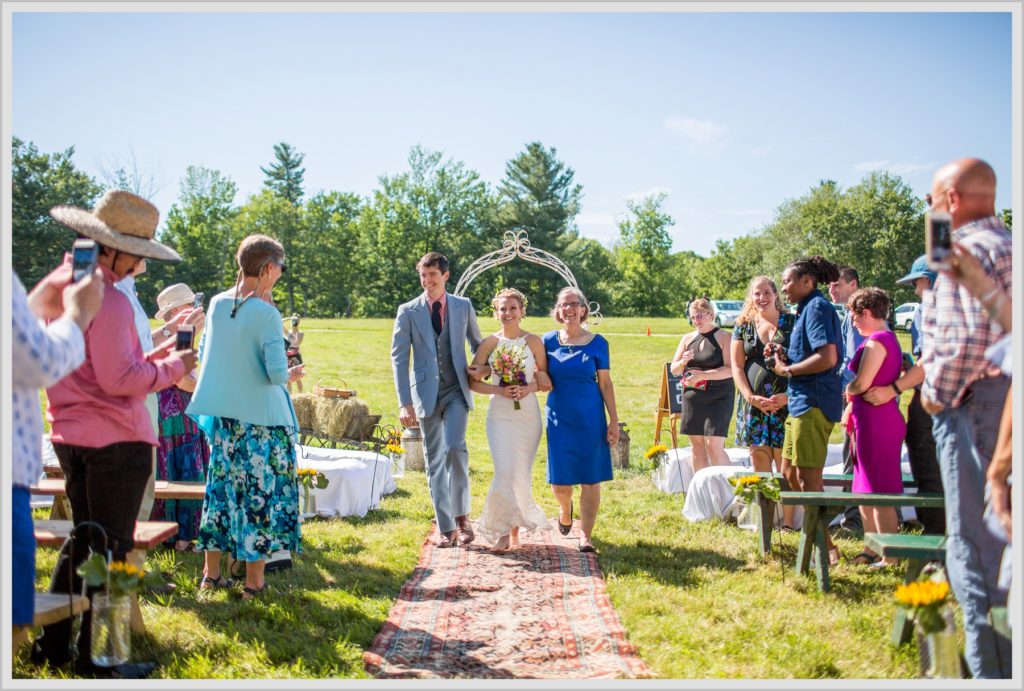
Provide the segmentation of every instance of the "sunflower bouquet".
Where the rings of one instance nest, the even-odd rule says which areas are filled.
[[[125,595],[135,595],[142,591],[162,585],[163,579],[158,572],[144,570],[133,564],[123,561],[111,561],[109,564],[102,554],[94,553],[78,567],[78,573],[88,585],[94,587],[106,584],[109,595],[114,598]]]
[[[314,468],[301,468],[297,470],[298,481],[307,491],[312,488],[321,489],[325,489],[328,485],[328,481],[327,477]]]
[[[663,444],[656,444],[648,448],[644,453],[644,458],[652,463],[652,469],[657,470],[661,464],[668,460],[668,447]]]
[[[935,633],[943,630],[947,625],[942,611],[949,601],[950,589],[949,583],[944,580],[934,580],[926,577],[922,579],[901,585],[896,589],[895,596],[898,605],[906,610],[909,618],[913,620],[923,634]]]
[[[780,489],[777,478],[765,478],[754,475],[735,475],[728,478],[728,482],[733,486],[733,493],[741,499],[744,503],[749,504],[756,502],[758,493],[775,502],[778,502]]]

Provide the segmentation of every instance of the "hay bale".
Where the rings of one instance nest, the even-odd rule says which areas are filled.
[[[351,425],[355,417],[368,414],[369,408],[365,402],[355,397],[347,399],[333,398],[317,396],[315,416],[316,423],[315,430],[330,437],[337,438],[347,437]]]
[[[295,411],[297,421],[300,427],[306,429],[315,429],[316,425],[316,397],[310,393],[300,393],[293,396],[292,400]]]

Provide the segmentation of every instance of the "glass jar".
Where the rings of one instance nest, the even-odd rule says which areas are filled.
[[[112,596],[106,593],[97,593],[92,596],[91,613],[91,659],[94,664],[105,667],[113,667],[127,662],[131,652],[131,601],[129,595]]]
[[[404,454],[398,453],[390,453],[391,467],[391,474],[393,478],[403,477],[405,472],[405,463]]]
[[[962,678],[959,647],[953,614],[949,606],[944,606],[940,613],[945,624],[944,628],[938,631],[929,633],[924,636],[925,645],[921,652],[927,664],[922,666],[926,669],[925,675],[929,678],[947,678],[958,679]]]

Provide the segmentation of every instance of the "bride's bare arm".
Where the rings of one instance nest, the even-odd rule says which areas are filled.
[[[553,387],[551,380],[547,372],[547,360],[542,339],[538,336],[532,333],[526,335],[526,341],[534,357],[536,365],[536,371],[534,376],[534,380],[527,388],[528,391],[551,391]]]
[[[497,346],[499,340],[492,335],[483,340],[475,353],[471,366],[486,366],[489,358],[491,354]],[[469,386],[472,391],[483,394],[491,394],[500,393],[500,387],[475,378],[471,376],[469,379]]]

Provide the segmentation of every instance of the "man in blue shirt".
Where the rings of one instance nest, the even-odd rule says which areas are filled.
[[[847,310],[841,322],[841,333],[844,346],[844,355],[840,371],[843,394],[843,403],[846,404],[845,392],[847,385],[855,378],[855,373],[848,369],[848,364],[865,338],[853,327],[851,311]],[[859,288],[859,275],[852,266],[840,266],[838,279],[830,284],[829,293],[832,301],[845,306],[850,298]],[[851,532],[863,532],[863,526],[858,506],[850,506],[835,521],[843,528]],[[849,432],[843,430],[843,473],[853,474],[854,458],[854,451]]]
[[[807,492],[823,492],[822,476],[829,437],[835,424],[841,420],[843,407],[841,380],[837,368],[843,360],[844,352],[838,315],[817,287],[837,281],[839,274],[838,266],[819,256],[793,260],[782,273],[782,289],[788,302],[798,304],[798,311],[788,351],[769,352],[771,344],[766,347],[765,356],[775,355],[774,372],[790,379],[787,391],[789,415],[785,423],[782,471],[793,488]],[[836,565],[839,560],[838,550],[826,534],[826,545],[830,565]]]

